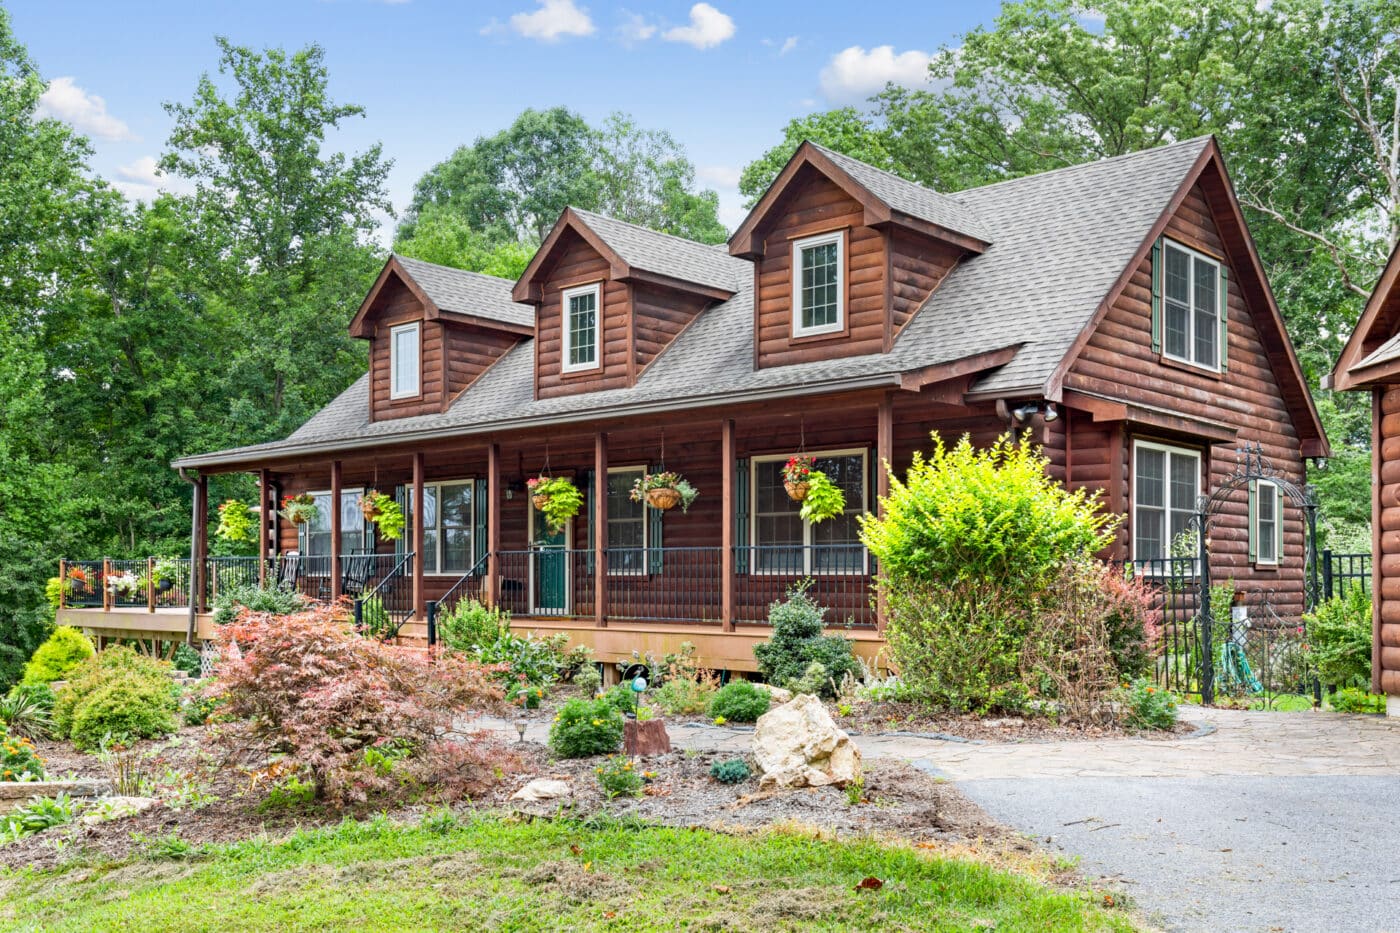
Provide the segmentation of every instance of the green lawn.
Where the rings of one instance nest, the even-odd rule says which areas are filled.
[[[569,821],[506,822],[496,818],[462,820],[440,817],[409,827],[383,819],[298,834],[280,844],[257,840],[182,855],[180,843],[152,844],[148,856],[118,865],[73,867],[61,872],[13,874],[0,879],[0,929],[279,930],[343,929],[608,930],[731,929],[784,930],[1132,930],[1126,914],[1101,909],[1089,895],[1057,891],[1018,875],[909,848],[868,841],[832,842],[796,830],[744,836],[618,823],[591,826]],[[878,890],[855,890],[867,876],[884,882]]]

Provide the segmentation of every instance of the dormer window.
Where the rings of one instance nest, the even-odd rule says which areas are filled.
[[[599,313],[601,301],[601,286],[596,284],[563,290],[562,294],[563,314],[563,372],[573,372],[592,369],[599,367]]]
[[[390,334],[391,399],[416,397],[420,394],[421,376],[421,326],[419,322],[392,327]]]
[[[838,231],[795,241],[793,245],[793,337],[801,337],[839,332],[844,329],[845,307],[844,268],[844,232]]]
[[[1222,283],[1219,263],[1195,251],[1170,241],[1164,241],[1165,265],[1164,288],[1165,304],[1165,354],[1172,359],[1213,371],[1220,370],[1219,342],[1221,337]]]

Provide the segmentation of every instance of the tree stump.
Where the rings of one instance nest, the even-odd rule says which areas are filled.
[[[650,756],[664,754],[671,751],[671,745],[663,720],[640,721],[629,719],[624,723],[624,752],[630,756]]]

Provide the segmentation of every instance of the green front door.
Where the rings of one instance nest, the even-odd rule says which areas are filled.
[[[568,534],[567,529],[552,534],[548,528],[543,513],[531,507],[532,534],[531,539],[531,582],[532,612],[541,615],[563,615],[568,613]]]

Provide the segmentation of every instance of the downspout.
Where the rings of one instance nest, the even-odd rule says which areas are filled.
[[[197,480],[188,475],[185,467],[178,467],[177,471],[180,478],[191,485],[192,495],[192,526],[189,583],[188,585],[189,603],[186,644],[192,645],[197,628],[197,607],[196,584],[198,577],[196,566],[198,559],[199,512],[198,505]]]

